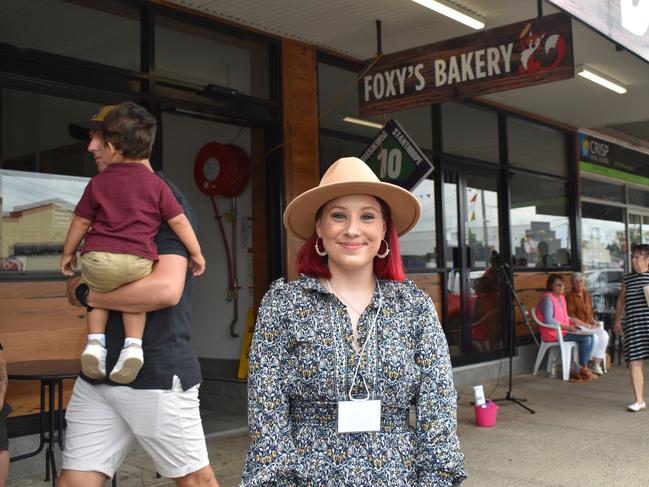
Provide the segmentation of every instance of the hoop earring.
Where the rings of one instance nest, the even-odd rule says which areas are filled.
[[[384,241],[386,248],[386,250],[382,254],[377,252],[376,257],[383,259],[387,257],[389,255],[390,251],[390,249],[387,240],[383,239],[382,242],[383,243]],[[379,249],[380,251],[380,246]]]
[[[320,239],[321,238],[317,238],[314,245],[316,253],[320,256],[323,257],[327,255],[327,251],[326,250],[322,250],[322,251],[319,249],[318,242]]]

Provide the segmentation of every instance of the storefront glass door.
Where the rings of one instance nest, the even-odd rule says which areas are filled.
[[[629,236],[631,247],[638,244],[649,244],[649,215],[634,213],[629,213]]]
[[[445,326],[452,355],[463,355],[501,349],[503,334],[501,274],[497,264],[500,252],[500,234],[498,204],[498,173],[472,170],[461,171],[452,170],[444,174],[444,209],[447,281],[447,320]]]
[[[582,203],[581,231],[582,235],[582,263],[586,286],[592,297],[594,307],[600,313],[607,313],[610,317],[614,312],[626,266],[627,240],[625,226],[625,209],[620,206],[605,205],[586,201]],[[640,239],[642,234],[641,228],[642,216],[629,214],[629,230],[632,245],[635,239]],[[649,230],[649,224],[645,230]]]

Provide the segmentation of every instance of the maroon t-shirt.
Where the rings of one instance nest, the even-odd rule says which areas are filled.
[[[162,222],[178,216],[183,210],[166,183],[158,176],[150,171],[142,163],[113,163],[102,173],[92,178],[86,187],[83,195],[75,209],[75,214],[92,222],[92,225],[79,252],[100,251],[135,255],[157,261],[158,257],[154,239]]]

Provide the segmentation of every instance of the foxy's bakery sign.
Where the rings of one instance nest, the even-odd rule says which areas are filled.
[[[471,97],[570,78],[574,76],[571,28],[570,18],[563,14],[555,14],[469,35],[383,56],[372,67],[359,81],[360,115],[372,115],[467,97]]]

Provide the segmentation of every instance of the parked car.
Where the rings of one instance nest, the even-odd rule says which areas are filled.
[[[596,310],[601,312],[615,307],[616,302],[621,289],[624,274],[624,270],[620,268],[605,268],[601,269],[595,269],[584,272],[586,285],[593,299],[593,304]]]

